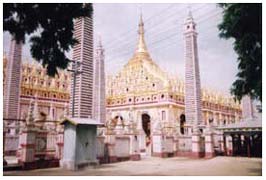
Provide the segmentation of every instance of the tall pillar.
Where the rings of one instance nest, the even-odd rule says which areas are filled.
[[[190,11],[189,14],[184,25],[185,47],[185,111],[187,124],[191,125],[193,126],[192,141],[192,156],[199,157],[203,154],[201,146],[201,134],[198,125],[202,124],[201,93],[200,76],[199,67],[197,41],[196,24]]]
[[[76,75],[75,79],[72,75],[71,82],[70,107],[69,105],[70,114],[72,114],[72,105],[74,102],[74,117],[79,118],[85,118],[92,117],[93,85],[93,17],[85,17],[79,18],[75,20],[74,25],[74,36],[79,42],[74,46],[73,51],[73,60],[78,61],[82,63],[80,69],[83,73]],[[73,93],[73,89],[75,89],[75,94]],[[74,82],[75,80],[75,88],[74,86]],[[73,65],[77,63],[73,63]],[[77,67],[72,67],[75,68]]]
[[[104,58],[104,50],[102,45],[101,40],[99,40],[99,44],[97,45],[95,58],[94,65],[94,82],[93,87],[94,91],[93,104],[93,118],[100,122],[104,124],[106,120],[106,115],[105,96],[105,77]]]
[[[18,119],[19,117],[19,110],[20,90],[21,71],[22,51],[22,43],[18,43],[14,40],[12,40],[10,46],[8,62],[7,63],[6,80],[4,92],[4,118],[11,119]]]

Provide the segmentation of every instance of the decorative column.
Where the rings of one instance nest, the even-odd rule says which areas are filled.
[[[56,129],[57,133],[56,144],[56,158],[60,160],[63,158],[63,154],[64,142],[64,130],[61,125],[58,124]]]
[[[146,146],[145,141],[146,143],[145,139],[145,135],[146,136],[144,131],[142,127],[142,120],[141,122],[142,117],[141,112],[138,111],[136,117],[137,120],[138,118],[137,124],[137,128],[138,134],[139,144],[140,152],[143,153],[145,152],[145,148]],[[159,114],[159,112],[157,113]],[[157,116],[159,117],[161,116]]]
[[[219,140],[218,139],[219,148],[219,152],[223,154],[224,156],[225,154],[224,139],[223,131],[218,131],[217,135]]]
[[[166,136],[164,135],[162,131],[161,123],[162,122],[158,121],[157,125],[155,125],[152,136],[152,150],[153,148],[152,156],[158,157],[162,157],[163,158],[167,156],[167,154],[165,152],[165,140]]]
[[[21,69],[22,43],[18,43],[13,39],[10,44],[9,56],[7,64],[6,79],[5,87],[4,92],[4,105],[3,103],[4,109],[4,118],[9,119],[18,119],[19,117],[19,110],[20,90]]]
[[[21,165],[22,163],[23,169],[33,169],[37,168],[37,165],[35,161],[35,144],[36,130],[34,124],[34,107],[33,102],[31,102],[29,110],[29,112],[26,123],[26,126],[22,131],[19,138],[20,138],[20,144],[21,150],[19,160],[18,160]]]
[[[63,125],[57,124],[56,129],[57,134],[56,145],[57,145],[56,148],[56,158],[60,160],[63,158],[64,144],[64,128],[61,126]],[[62,119],[66,118],[68,114],[68,110],[67,103],[65,103],[64,108],[63,116]],[[61,164],[59,165],[62,166]],[[59,162],[61,163],[61,161]]]
[[[137,123],[134,122],[134,119],[132,115],[132,109],[130,109],[129,115],[128,119],[129,117],[129,127],[128,127],[129,129],[128,134],[130,138],[130,159],[133,160],[139,160],[141,159],[140,155],[139,140],[137,128]]]
[[[94,90],[93,95],[94,93],[93,102],[93,118],[102,123],[105,124],[106,118],[106,109],[105,102],[106,104],[105,93],[105,77],[104,58],[104,50],[100,39],[99,42],[99,43],[96,48],[96,54],[94,64],[94,77],[93,88]]]
[[[201,91],[200,78],[199,65],[198,56],[197,39],[196,24],[193,19],[191,12],[189,14],[184,25],[185,47],[185,111],[187,123],[193,126],[192,141],[192,149],[191,147],[193,157],[199,157],[204,155],[203,148],[200,146],[204,143],[201,142],[201,134],[199,130],[199,125],[202,124],[202,120],[201,115],[202,117],[201,102]]]
[[[232,136],[227,136],[225,137],[226,141],[226,155],[228,156],[232,156],[233,154],[233,146],[232,142],[233,138]]]
[[[152,137],[152,140],[153,144],[152,142],[153,149],[152,156],[165,158],[166,156],[167,158],[167,153],[165,153],[165,149],[164,145],[165,139],[166,137],[163,135],[159,133],[154,133]]]
[[[208,125],[206,129],[205,136],[205,158],[211,158],[215,156],[214,147],[214,141],[213,137],[212,126],[210,125]]]

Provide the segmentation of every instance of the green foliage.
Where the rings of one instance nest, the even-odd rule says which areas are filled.
[[[91,17],[93,9],[92,4],[72,3],[73,4],[65,3],[53,3],[49,4],[45,3],[4,3],[3,14],[3,27],[4,31],[8,31],[17,42],[25,42],[25,35],[31,35],[30,42],[31,48],[30,50],[33,58],[42,63],[43,66],[47,68],[47,75],[53,76],[58,73],[56,68],[66,69],[70,60],[66,57],[65,53],[69,51],[78,41],[73,37],[74,28],[74,24],[73,20],[76,18],[85,17]]]
[[[234,49],[238,56],[238,69],[237,78],[233,84],[231,89],[231,93],[239,100],[245,95],[251,95],[251,97],[258,99],[262,102],[262,4],[260,3],[255,4],[247,3],[233,4],[219,4],[224,9],[223,14],[223,21],[218,27],[220,31],[220,37],[225,39],[232,38],[234,39]]]

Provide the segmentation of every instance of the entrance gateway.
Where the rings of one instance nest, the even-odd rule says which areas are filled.
[[[142,138],[144,142],[144,147],[143,147],[145,151],[146,155],[151,156],[151,145],[152,147],[151,138],[151,124],[150,119],[151,119],[149,115],[147,113],[143,113],[145,114],[142,114],[141,118],[142,128],[144,132],[144,136],[143,134]]]

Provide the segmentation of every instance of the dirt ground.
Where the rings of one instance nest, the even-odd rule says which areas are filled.
[[[262,159],[258,158],[230,157],[217,157],[210,159],[192,159],[180,157],[170,158],[164,159],[152,157],[148,157],[138,161],[128,161],[110,164],[104,164],[94,169],[88,168],[82,170],[76,171],[69,171],[58,168],[42,169],[26,171],[12,171],[4,172],[4,175],[19,176],[59,176],[57,175],[68,176],[76,175],[83,176],[121,176],[125,175],[156,176],[158,175],[163,176],[176,176],[180,175],[185,176],[189,175],[204,176],[262,176]]]

